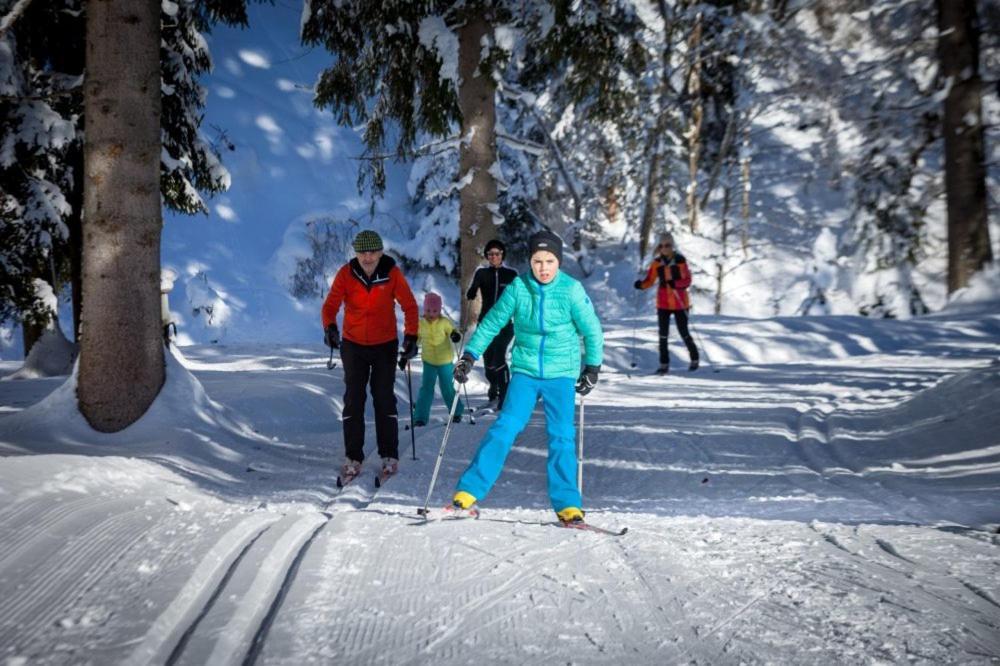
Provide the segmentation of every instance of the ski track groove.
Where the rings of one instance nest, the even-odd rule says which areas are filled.
[[[302,545],[298,549],[286,572],[281,585],[252,639],[250,650],[243,661],[244,665],[251,666],[255,664],[261,653],[269,631],[276,617],[299,570],[301,563],[310,547],[319,533],[328,523],[331,519],[327,517],[324,522],[318,524]]]
[[[165,610],[156,618],[140,644],[125,663],[136,666],[162,659],[168,666],[177,662],[197,628],[223,591],[239,563],[257,540],[272,527],[278,518],[264,522],[268,518],[252,516],[242,520],[217,540],[197,565],[185,585],[177,594]],[[231,536],[236,537],[231,547],[220,553],[220,545]],[[228,560],[228,564],[220,576],[214,571]],[[187,619],[200,604],[201,609],[191,620]],[[186,625],[185,629],[179,633],[180,628]],[[171,651],[163,655],[166,648]],[[207,592],[208,598],[202,599]]]

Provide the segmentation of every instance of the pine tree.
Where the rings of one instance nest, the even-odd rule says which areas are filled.
[[[364,166],[359,172],[358,190],[369,188],[375,197],[385,189],[384,160],[413,158],[419,136],[436,140],[451,138],[457,125],[461,139],[458,149],[460,193],[458,230],[460,283],[467,284],[478,264],[484,244],[495,236],[496,185],[493,176],[495,159],[493,70],[499,57],[493,37],[493,25],[509,16],[504,2],[437,3],[432,1],[393,3],[333,0],[311,0],[303,23],[302,38],[305,44],[323,44],[336,60],[319,78],[315,100],[318,107],[331,109],[344,126],[363,126]],[[393,149],[387,151],[388,135],[395,137]]]

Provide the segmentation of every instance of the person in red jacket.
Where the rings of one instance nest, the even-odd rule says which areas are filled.
[[[675,243],[671,234],[663,234],[657,247],[657,254],[648,269],[645,278],[634,283],[636,289],[646,289],[657,284],[657,306],[659,337],[659,359],[660,363],[657,374],[668,374],[670,360],[668,348],[668,341],[670,317],[674,315],[679,333],[687,348],[690,360],[689,371],[697,370],[699,366],[699,353],[688,328],[688,313],[690,302],[687,290],[692,282],[691,273],[685,258],[675,250]]]
[[[400,359],[408,360],[417,354],[418,308],[409,285],[393,259],[383,254],[383,241],[375,231],[363,230],[352,241],[357,256],[338,270],[322,308],[322,318],[326,344],[332,348],[339,348],[344,370],[345,393],[342,414],[345,449],[345,461],[341,471],[340,483],[345,483],[359,474],[364,457],[363,451],[365,430],[364,414],[366,386],[370,383],[374,409],[378,451],[386,474],[394,474],[398,464],[398,416],[394,389],[398,344],[395,304],[399,302],[404,314],[404,336]],[[337,316],[343,304],[343,340],[337,325]]]

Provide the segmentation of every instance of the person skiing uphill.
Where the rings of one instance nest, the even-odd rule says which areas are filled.
[[[475,300],[478,291],[482,297],[482,306],[477,321],[482,322],[509,284],[517,278],[518,273],[504,264],[506,249],[501,241],[494,239],[486,243],[484,253],[489,265],[477,268],[466,296],[469,301]],[[507,350],[514,335],[513,326],[507,323],[492,341],[483,354],[486,378],[489,383],[488,399],[491,403],[495,402],[497,411],[502,408],[510,379],[510,373],[507,363]]]
[[[596,385],[603,357],[603,332],[592,303],[580,283],[558,269],[562,259],[562,241],[551,232],[542,231],[529,238],[531,273],[520,276],[509,286],[475,331],[454,371],[455,380],[464,384],[475,361],[509,321],[513,319],[514,343],[512,358],[512,376],[503,409],[480,443],[472,460],[457,485],[452,505],[465,510],[486,496],[497,479],[516,437],[526,425],[539,398],[543,402],[548,438],[548,490],[551,503],[560,520],[567,524],[583,520],[582,499],[576,483],[576,465],[574,413],[574,390],[584,396]],[[585,368],[580,369],[580,336],[585,342]]]
[[[435,383],[439,385],[442,397],[448,407],[452,404],[455,394],[453,375],[455,351],[451,343],[461,342],[461,335],[449,319],[441,315],[442,307],[442,299],[437,293],[429,292],[424,296],[423,314],[419,323],[418,339],[423,365],[423,375],[414,414],[414,426],[419,427],[427,424],[434,395]],[[464,406],[459,402],[453,418],[454,422],[460,422]]]
[[[357,256],[338,270],[321,310],[326,345],[341,350],[345,388],[342,415],[345,450],[345,461],[341,470],[341,481],[346,483],[359,474],[364,457],[363,451],[365,430],[364,413],[366,386],[370,384],[375,414],[375,423],[378,452],[383,462],[383,472],[394,474],[398,463],[398,417],[394,386],[398,344],[395,304],[399,302],[404,314],[404,340],[400,358],[408,360],[417,354],[418,312],[417,305],[407,281],[393,259],[383,254],[383,241],[375,231],[362,230],[352,242]],[[344,307],[342,341],[336,322],[342,303]]]
[[[659,367],[656,373],[664,375],[668,373],[670,360],[668,346],[669,327],[671,314],[676,319],[678,331],[688,350],[690,362],[689,371],[696,371],[699,366],[699,353],[688,328],[688,313],[690,302],[687,290],[690,286],[692,281],[690,270],[684,257],[675,251],[674,238],[669,234],[663,234],[657,247],[657,254],[648,269],[645,278],[634,283],[634,288],[643,290],[657,284],[657,305],[659,340]]]

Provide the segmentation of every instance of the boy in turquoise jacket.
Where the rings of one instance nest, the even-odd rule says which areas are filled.
[[[580,283],[559,270],[562,257],[562,241],[551,232],[542,231],[529,238],[531,274],[521,275],[507,287],[500,299],[480,323],[454,370],[454,380],[464,384],[474,363],[507,322],[513,320],[515,341],[512,356],[512,377],[505,402],[498,418],[485,435],[467,469],[458,482],[453,503],[458,508],[467,509],[486,496],[498,477],[516,437],[526,425],[539,398],[543,404],[549,439],[548,464],[548,491],[553,508],[562,522],[577,522],[583,520],[582,501],[576,482],[576,464],[574,412],[574,390],[585,396],[596,384],[603,357],[603,332],[592,303]],[[585,342],[585,368],[580,369],[580,336]]]

